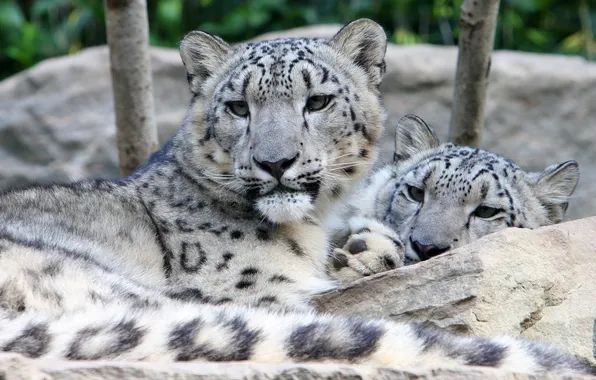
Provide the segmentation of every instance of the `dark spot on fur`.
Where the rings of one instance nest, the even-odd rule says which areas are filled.
[[[230,232],[230,237],[235,240],[237,240],[243,238],[244,235],[242,231],[238,230],[234,230]]]
[[[123,320],[114,326],[92,327],[85,328],[76,333],[70,345],[66,355],[67,358],[73,360],[93,360],[110,358],[131,350],[138,346],[141,342],[146,333],[146,329],[139,328],[133,320]],[[100,340],[105,343],[99,345],[93,345],[89,342],[94,338],[100,335]],[[111,338],[110,343],[106,343],[107,338]]]
[[[275,283],[289,283],[293,282],[291,279],[283,275],[277,274],[278,275],[274,275],[269,278],[268,282]]]
[[[184,301],[203,301],[203,294],[200,289],[194,288],[185,288],[185,289],[173,291],[166,294],[171,298]]]
[[[417,337],[423,341],[422,348],[423,352],[429,351],[434,348],[440,341],[442,333],[440,331],[422,326],[421,324],[413,326],[414,333]]]
[[[214,303],[214,304],[219,305],[225,304],[227,303],[231,303],[233,300],[231,298],[225,297],[220,299],[215,302]]]
[[[9,342],[4,346],[3,351],[7,351],[19,353],[32,358],[37,358],[44,354],[48,351],[48,346],[50,342],[50,335],[48,332],[48,325],[41,323],[40,324],[30,325],[23,330],[21,334]]]
[[[247,267],[241,271],[241,275],[254,275],[258,273],[260,271],[256,268],[252,267]]]
[[[233,254],[229,252],[225,252],[222,256],[223,260],[223,262],[218,264],[216,267],[216,270],[219,271],[226,269],[228,269],[228,263],[234,256]]]
[[[478,341],[477,341],[473,348],[464,354],[465,362],[467,365],[478,366],[498,367],[505,356],[505,349],[502,345],[492,342],[487,339],[483,339]]]
[[[481,187],[481,195],[482,199],[486,199],[486,198],[488,194],[489,187],[487,183],[483,183]]]
[[[222,255],[222,256],[225,261],[227,261],[231,260],[234,256],[232,253],[228,252],[227,252]]]
[[[321,80],[321,84],[325,83],[328,79],[329,75],[329,71],[324,67],[321,67],[322,72],[323,70],[323,75]]]
[[[217,318],[216,326],[227,331],[230,340],[226,346],[221,348],[212,346],[209,341],[201,341],[197,342],[197,336],[203,326],[204,322],[199,319],[195,319],[191,321],[181,324],[172,330],[168,338],[168,348],[178,352],[174,360],[181,361],[186,361],[195,360],[201,358],[208,361],[239,361],[248,360],[252,353],[254,346],[260,339],[260,330],[249,329],[245,320],[239,316],[230,317],[223,314]]]
[[[305,256],[306,254],[306,252],[304,250],[295,240],[291,239],[287,239],[286,241],[288,244],[290,249],[295,255],[300,256]]]
[[[257,227],[256,230],[255,229],[257,239],[261,241],[267,241],[271,239],[271,230],[267,228],[263,228]]]
[[[311,81],[310,74],[307,69],[303,69],[301,73],[306,87],[307,89],[311,89],[312,85]]]
[[[177,227],[180,232],[186,232],[186,233],[195,231],[194,230],[191,226],[190,227],[187,220],[181,218],[177,218],[175,221],[175,223]]]
[[[62,272],[62,268],[58,263],[54,262],[45,266],[42,270],[42,274],[50,277],[54,277],[61,273]]]
[[[207,254],[202,248],[200,242],[193,243],[181,242],[180,264],[183,270],[189,273],[194,273],[200,270],[207,260]]]
[[[253,74],[249,72],[246,76],[243,81],[242,88],[242,93],[244,97],[246,95],[246,91],[250,81],[252,75]]]
[[[471,181],[475,181],[477,177],[478,178],[481,175],[487,173],[489,173],[488,170],[484,169],[480,169],[482,170],[478,171],[472,179]]]
[[[191,352],[195,345],[195,339],[202,325],[202,322],[199,318],[183,323],[174,328],[170,333],[168,337],[168,348],[174,350],[180,351],[176,357],[176,361],[187,361],[196,358],[196,356],[192,357],[190,356]]]
[[[238,282],[237,282],[235,286],[238,289],[246,289],[253,286],[255,283],[252,281],[242,280]]]
[[[370,323],[354,318],[346,319],[341,330],[332,325],[322,322],[315,322],[295,328],[286,343],[288,357],[297,361],[338,360],[352,360],[364,358],[374,352],[383,333],[381,328]]]
[[[274,296],[264,296],[259,298],[256,304],[256,306],[262,307],[263,306],[270,306],[270,305],[278,302],[276,297]]]

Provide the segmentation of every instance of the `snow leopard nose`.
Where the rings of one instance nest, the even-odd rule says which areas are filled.
[[[279,181],[283,175],[295,162],[299,154],[296,154],[295,156],[289,159],[284,158],[275,162],[263,161],[258,161],[253,155],[253,160],[258,167],[268,173]]]
[[[420,242],[410,239],[411,245],[413,249],[417,254],[422,261],[427,260],[438,255],[447,251],[451,247],[440,247],[432,244],[428,245],[421,244]]]

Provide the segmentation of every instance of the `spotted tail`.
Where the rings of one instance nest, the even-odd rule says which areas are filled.
[[[490,366],[516,372],[539,373],[549,371],[596,374],[595,368],[571,356],[542,345],[512,338],[483,339],[454,336],[443,332],[411,325],[356,318],[270,311],[265,309],[247,309],[189,304],[173,303],[166,306],[129,310],[117,305],[62,314],[58,316],[28,311],[14,318],[4,317],[0,318],[0,347],[5,351],[17,352],[35,358],[86,360],[104,359],[138,361],[250,361],[266,363],[322,361],[400,367]]]

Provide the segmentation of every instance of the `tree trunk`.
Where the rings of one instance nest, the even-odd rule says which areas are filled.
[[[151,153],[157,149],[157,134],[155,122],[148,35],[148,23],[145,0],[103,0],[106,12],[106,26],[110,55],[112,85],[117,129],[117,141],[121,171],[123,175],[128,175],[137,167],[145,162]]]
[[[449,140],[459,144],[477,147],[480,143],[483,126],[484,112],[491,60],[491,54],[493,45],[499,6],[499,0],[464,0],[461,8],[459,46],[458,60],[455,81],[454,96],[449,135]]]

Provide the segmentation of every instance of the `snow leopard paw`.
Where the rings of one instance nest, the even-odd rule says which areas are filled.
[[[343,248],[335,248],[332,255],[331,272],[334,277],[344,283],[350,282],[360,278],[404,266],[404,246],[394,231],[373,219],[358,217],[354,217],[349,220],[350,235]]]

